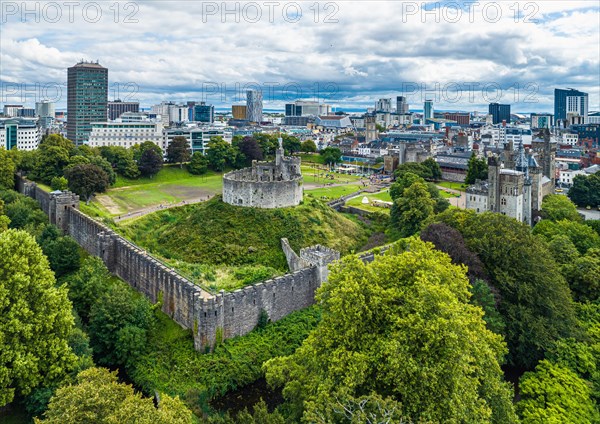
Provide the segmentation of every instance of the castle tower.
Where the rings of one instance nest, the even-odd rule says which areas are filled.
[[[498,158],[494,156],[488,157],[488,170],[489,192],[489,201],[488,206],[490,211],[496,212],[500,212],[500,164]]]

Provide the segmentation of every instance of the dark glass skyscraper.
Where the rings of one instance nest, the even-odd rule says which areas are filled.
[[[194,117],[193,121],[200,122],[209,123],[213,123],[214,119],[214,105],[207,105],[203,102],[200,104],[194,105]]]
[[[510,105],[505,104],[491,103],[489,106],[489,112],[492,116],[493,124],[498,124],[503,122],[501,121],[505,121],[510,124]]]
[[[103,122],[107,120],[108,89],[108,69],[103,67],[97,63],[91,63],[81,62],[72,67],[68,68],[67,113],[67,137],[77,145],[87,143],[91,129],[91,122]]]
[[[581,116],[587,117],[588,113],[588,93],[581,92],[573,89],[555,89],[554,94],[554,120],[557,125],[559,120],[563,121],[567,119],[567,113],[571,112],[579,114]]]

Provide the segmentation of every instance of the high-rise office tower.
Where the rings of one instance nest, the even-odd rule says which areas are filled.
[[[55,119],[55,104],[47,100],[43,100],[39,102],[36,102],[35,111],[36,116],[43,118],[50,118]]]
[[[194,112],[193,121],[197,122],[212,123],[214,122],[214,105],[206,105],[204,101],[199,104],[194,105]]]
[[[588,93],[583,92],[573,89],[555,89],[554,94],[554,119],[557,125],[559,120],[561,121],[566,121],[568,113],[576,114],[585,118],[588,116]]]
[[[406,97],[402,96],[397,96],[396,99],[396,112],[399,114],[408,114],[409,112],[409,105],[408,105]]]
[[[108,90],[108,69],[103,67],[97,63],[81,62],[72,67],[68,68],[67,109],[67,137],[77,145],[83,144],[87,142],[91,131],[91,122],[105,122],[107,118]]]
[[[510,105],[501,104],[495,103],[489,103],[489,114],[492,115],[492,123],[497,124],[502,123],[502,121],[510,122]]]
[[[116,119],[126,112],[132,112],[139,113],[139,102],[124,102],[118,99],[113,101],[108,102],[108,119],[112,121]]]
[[[248,90],[247,93],[246,105],[247,107],[246,114],[247,112],[247,120],[253,122],[258,122],[258,123],[262,121],[263,105],[263,97],[261,91],[253,90]]]
[[[391,112],[392,108],[392,99],[390,98],[380,98],[376,103],[375,107],[375,111],[382,112]]]
[[[423,118],[426,119],[433,119],[434,115],[433,100],[425,100],[424,105],[424,114]]]

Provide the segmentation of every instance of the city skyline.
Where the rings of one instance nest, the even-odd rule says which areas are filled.
[[[596,47],[600,42],[597,3],[579,0],[565,5],[542,1],[532,9],[513,10],[505,3],[482,2],[478,9],[473,9],[472,23],[466,6],[457,22],[453,2],[419,3],[377,3],[377,8],[359,2],[319,4],[319,13],[308,3],[300,2],[295,16],[290,10],[291,3],[283,3],[270,22],[265,8],[259,20],[252,23],[248,3],[235,3],[233,14],[207,8],[207,2],[186,4],[186,12],[172,11],[173,2],[127,3],[136,6],[124,11],[125,4],[117,3],[117,10],[109,10],[109,4],[101,3],[100,19],[95,23],[90,8],[74,11],[71,23],[65,9],[59,22],[51,22],[50,10],[41,3],[37,16],[3,8],[0,59],[0,79],[2,83],[2,103],[35,103],[36,85],[54,84],[63,90],[56,107],[61,110],[66,106],[66,69],[81,60],[97,60],[110,70],[109,100],[137,101],[146,106],[164,101],[206,101],[220,110],[243,99],[231,90],[243,93],[255,83],[275,87],[273,95],[264,94],[265,109],[283,109],[285,103],[298,99],[320,99],[339,109],[353,110],[369,108],[376,99],[404,96],[413,110],[427,98],[433,98],[437,110],[485,111],[489,102],[512,104],[514,112],[548,112],[553,110],[553,92],[555,88],[572,88],[589,93],[589,110],[600,110],[599,75],[600,60]],[[502,17],[496,21],[492,13],[496,7]]]

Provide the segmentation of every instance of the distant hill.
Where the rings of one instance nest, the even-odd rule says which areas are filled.
[[[287,264],[279,242],[282,237],[288,238],[291,246],[298,252],[300,248],[316,244],[320,244],[339,250],[343,253],[358,249],[367,242],[369,230],[362,225],[336,212],[318,200],[311,199],[296,207],[277,209],[262,209],[238,207],[223,203],[218,196],[207,202],[159,211],[121,225],[121,232],[137,244],[165,258],[187,262],[215,265],[246,265],[259,264],[275,268],[281,271],[287,270]]]

